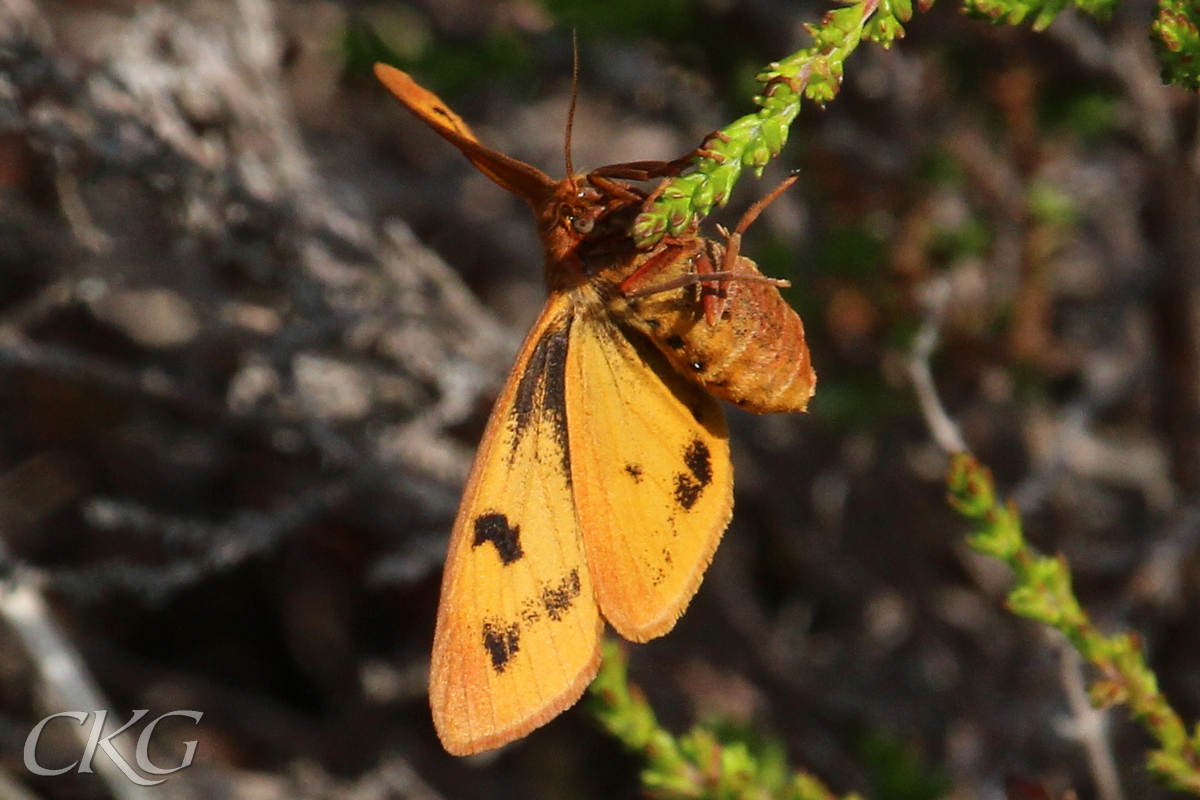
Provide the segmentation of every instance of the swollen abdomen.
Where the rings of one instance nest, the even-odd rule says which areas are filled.
[[[624,319],[650,337],[680,372],[694,380],[713,395],[754,413],[777,413],[804,411],[817,383],[800,318],[772,283],[733,280],[726,284],[727,304],[720,320],[710,326],[705,318],[698,285],[630,301]],[[738,272],[760,275],[755,263],[744,257],[738,259]]]

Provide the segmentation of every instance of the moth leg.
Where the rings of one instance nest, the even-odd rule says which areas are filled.
[[[611,206],[606,210],[610,211],[616,208],[643,202],[647,193],[621,182],[625,180],[642,180],[638,178],[632,178],[625,175],[611,175],[607,173],[608,167],[602,167],[588,174],[586,179],[590,184],[616,201],[615,205]]]
[[[638,170],[638,177],[629,177],[625,179],[648,180],[659,177],[675,177],[682,173],[683,169],[692,164],[696,158],[707,157],[723,163],[726,159],[725,155],[706,148],[706,144],[714,140],[729,141],[731,138],[715,130],[704,141],[700,147],[677,159],[667,162],[636,162],[632,164],[621,164],[600,168],[601,178],[610,170],[624,170],[632,166]],[[668,184],[664,181],[645,197],[642,203],[642,209],[647,210],[657,202]]]
[[[773,190],[753,204],[743,215],[732,233],[720,227],[718,229],[726,239],[726,245],[720,272],[716,274],[733,275],[739,274],[736,268],[743,236],[745,232],[769,205],[798,180],[798,174],[792,173]],[[726,302],[724,284],[717,293],[715,301],[716,308],[713,314],[706,304],[706,318],[711,326],[724,312]],[[785,282],[777,285],[791,285]]]
[[[744,272],[737,268],[743,234],[765,209],[799,178],[794,173],[748,209],[732,232],[717,226],[726,241],[720,270],[715,269],[710,253],[712,244],[707,248],[697,248],[692,257],[696,270],[661,283],[634,288],[660,272],[682,254],[683,244],[670,244],[650,258],[619,285],[619,290],[630,299],[656,294],[694,284],[702,284],[702,302],[707,323],[712,327],[720,320],[727,306],[726,289],[728,282],[736,280],[754,283],[766,283],[783,289],[791,285],[789,281],[772,278],[753,272]],[[661,186],[646,199],[647,204],[652,202],[661,191]],[[693,241],[707,242],[694,237]]]
[[[753,273],[716,271],[705,274],[693,273],[683,275],[666,282],[628,293],[626,297],[633,299],[673,290],[681,287],[698,283],[705,283],[736,281],[748,283],[761,283],[768,284],[781,288],[787,288],[792,285],[790,281]]]
[[[698,281],[702,281],[701,286],[701,301],[705,314],[706,323],[711,327],[717,323],[723,314],[727,303],[726,294],[726,283],[721,281],[713,283],[716,273],[710,253],[712,249],[711,244],[706,242],[707,246],[696,258],[696,273],[693,273]],[[727,273],[732,274],[730,270],[722,270]]]
[[[707,286],[713,283],[724,283],[732,281],[739,281],[747,283],[761,283],[768,284],[781,288],[791,287],[791,282],[787,280],[774,278],[760,274],[737,271],[711,271],[706,273],[695,272],[683,275],[662,283],[627,293],[627,297],[632,299],[673,290],[689,285],[700,283]],[[716,324],[714,319],[710,324]]]
[[[742,235],[767,207],[798,180],[798,174],[793,173],[780,183],[776,188],[753,204],[744,214],[739,221],[732,234],[722,230],[723,235],[727,238],[727,244],[722,266],[723,271],[731,271],[732,267],[740,253]]]
[[[747,273],[737,269],[743,235],[767,207],[798,180],[798,175],[793,174],[748,209],[732,232],[717,227],[727,241],[719,270],[715,270],[709,254],[702,251],[695,254],[696,271],[659,284],[630,291],[630,287],[640,280],[655,274],[670,263],[670,259],[659,260],[663,253],[652,258],[621,284],[621,289],[630,299],[671,290],[697,283],[702,284],[705,290],[702,299],[707,323],[711,326],[716,324],[724,314],[727,305],[726,288],[728,282],[733,280],[766,283],[779,287],[789,287],[790,282],[753,273]]]
[[[723,290],[721,286],[722,281],[735,274],[731,272],[716,272],[711,259],[705,248],[698,249],[690,256],[697,270],[663,282],[635,289],[633,287],[656,275],[682,255],[683,245],[670,245],[649,259],[619,285],[619,289],[626,297],[631,299],[660,293],[699,283],[702,291],[702,303],[708,325],[714,325],[723,311],[723,304],[718,296]],[[711,246],[711,242],[699,238],[702,243]]]
[[[646,181],[666,177],[674,177],[680,175],[690,162],[691,154],[673,161],[645,161],[631,162],[609,165],[597,168],[588,174],[588,180],[595,185],[596,180],[611,179],[641,181]]]
[[[683,255],[686,249],[684,243],[666,243],[659,252],[655,253],[619,284],[618,289],[622,294],[628,297],[634,297],[643,296],[646,292],[633,288],[656,275]]]
[[[596,185],[595,179],[611,178],[621,180],[647,181],[662,178],[677,177],[698,158],[709,158],[722,163],[727,159],[724,155],[708,148],[707,145],[714,140],[726,141],[730,139],[719,131],[715,131],[704,139],[700,146],[680,157],[669,161],[651,160],[620,163],[599,167],[588,174],[588,181]]]
[[[663,282],[633,290],[623,289],[624,294],[631,299],[674,290],[689,285],[700,284],[702,288],[702,303],[705,313],[706,322],[711,326],[716,324],[724,313],[726,304],[725,287],[730,281],[765,283],[779,287],[787,287],[791,285],[788,281],[769,277],[753,272],[734,270],[715,271],[710,254],[701,250],[692,255],[697,270]],[[672,261],[656,255],[634,274],[646,271],[646,267],[654,267],[656,273]]]

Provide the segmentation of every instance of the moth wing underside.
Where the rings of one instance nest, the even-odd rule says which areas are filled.
[[[418,84],[406,72],[378,62],[373,68],[376,76],[394,96],[414,114],[462,152],[478,169],[502,187],[535,205],[546,200],[553,194],[556,184],[544,173],[532,166],[487,147],[479,142],[467,124],[436,95]]]

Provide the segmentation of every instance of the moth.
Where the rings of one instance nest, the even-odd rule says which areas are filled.
[[[460,117],[400,69],[377,63],[374,73],[401,103],[465,155],[481,172],[531,205],[544,252],[548,301],[526,337],[492,412],[472,467],[452,531],[443,579],[430,673],[430,701],[435,728],[447,752],[460,756],[494,748],[525,735],[576,702],[597,671],[605,621],[626,639],[642,642],[668,633],[689,603],[731,517],[733,480],[726,424],[718,397],[755,412],[803,411],[816,385],[800,319],[752,261],[740,254],[740,236],[768,201],[758,203],[722,242],[706,238],[694,228],[643,251],[629,235],[633,220],[653,195],[632,183],[677,175],[691,160],[632,162],[575,174],[570,162],[568,121],[567,177],[557,182],[530,165],[483,146]]]

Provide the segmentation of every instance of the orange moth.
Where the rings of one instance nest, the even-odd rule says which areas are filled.
[[[738,252],[741,234],[766,203],[757,204],[722,244],[692,231],[640,251],[628,231],[649,195],[629,183],[677,174],[689,160],[611,165],[577,176],[568,161],[568,178],[556,182],[534,167],[486,147],[440,99],[395,68],[377,63],[374,73],[406,107],[462,152],[483,174],[531,204],[544,250],[548,300],[522,346],[481,441],[451,534],[431,663],[430,700],[436,730],[447,751],[460,756],[498,747],[542,725],[576,701],[596,673],[604,621],[629,640],[645,641],[669,632],[695,593],[732,513],[732,473],[726,424],[717,396],[756,412],[803,410],[816,385],[800,320],[754,264]]]

